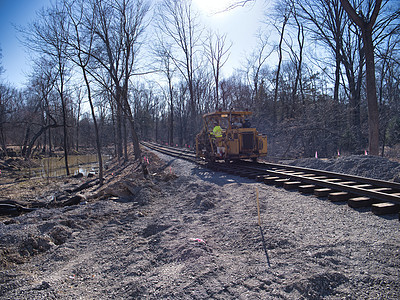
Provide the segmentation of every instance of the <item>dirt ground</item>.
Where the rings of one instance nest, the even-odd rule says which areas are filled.
[[[148,154],[150,176],[145,180],[135,165],[129,165],[124,168],[111,167],[106,173],[106,185],[100,189],[88,189],[81,192],[84,200],[78,205],[54,208],[44,208],[12,218],[3,218],[0,224],[0,299],[400,299],[400,226],[398,215],[376,216],[366,209],[354,210],[345,205],[269,186],[239,177],[203,169],[193,164],[165,156]],[[70,178],[33,187],[27,184],[22,188],[1,187],[2,197],[16,197],[19,190],[24,201],[51,201],[52,192],[80,185],[83,179]],[[256,199],[257,188],[260,202],[261,228],[258,224]]]

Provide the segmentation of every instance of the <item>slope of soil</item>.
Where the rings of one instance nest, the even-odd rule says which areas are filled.
[[[75,206],[39,210],[14,218],[12,222],[0,223],[0,238],[3,267],[0,272],[0,298],[5,299],[267,299],[400,299],[400,237],[397,216],[378,217],[366,210],[354,210],[345,205],[334,204],[324,200],[268,186],[238,177],[202,169],[190,163],[163,156],[165,163],[150,155],[150,178],[144,180],[135,166],[128,166],[124,170],[108,174],[107,185],[100,190],[86,191],[87,201]],[[261,213],[261,229],[257,224],[256,189],[258,187]]]

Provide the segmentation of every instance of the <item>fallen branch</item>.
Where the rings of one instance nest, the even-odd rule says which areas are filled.
[[[18,215],[22,213],[29,212],[36,210],[36,208],[28,208],[21,205],[15,202],[16,203],[0,203],[0,215]]]

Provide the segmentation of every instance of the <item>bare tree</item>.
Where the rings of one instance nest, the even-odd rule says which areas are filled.
[[[173,79],[176,68],[174,65],[172,58],[172,49],[171,45],[165,42],[162,37],[159,36],[157,45],[155,47],[154,51],[156,58],[159,62],[161,71],[165,76],[167,80],[168,92],[166,96],[169,106],[169,111],[168,134],[168,142],[173,145],[174,141],[174,92]]]
[[[7,142],[6,125],[9,121],[11,112],[12,112],[14,104],[13,101],[14,92],[12,88],[4,84],[0,84],[0,145],[2,149],[5,156],[7,156]]]
[[[243,7],[249,3],[255,2],[257,0],[236,0],[231,3],[231,4],[226,7],[225,11],[228,11],[239,7]]]
[[[296,74],[295,83],[293,87],[292,94],[292,101],[297,103],[297,93],[299,85],[300,87],[300,92],[303,105],[304,105],[304,94],[302,84],[302,73],[304,53],[305,37],[304,27],[299,20],[297,12],[294,6],[294,17],[297,28],[297,43],[299,50],[298,55],[291,47],[291,54],[292,60],[296,68]]]
[[[67,112],[66,85],[69,69],[67,57],[65,56],[66,50],[65,35],[67,23],[65,11],[56,5],[50,8],[41,10],[38,15],[40,17],[27,29],[23,29],[21,30],[24,36],[24,44],[28,47],[47,56],[52,60],[57,71],[57,77],[56,86],[61,101],[63,121],[63,142],[65,166],[67,175],[69,175],[68,156],[68,135]]]
[[[342,83],[346,95],[349,100],[350,109],[347,110],[349,115],[349,125],[354,147],[358,150],[361,146],[361,99],[363,68],[365,61],[360,39],[357,28],[349,24],[349,20],[340,4],[340,0],[320,0],[316,1],[308,0],[297,1],[298,12],[299,16],[304,22],[307,30],[312,34],[312,38],[324,47],[332,54],[334,62],[334,86],[333,98],[336,103],[339,103],[339,90]],[[326,69],[327,62],[326,58],[323,64]],[[342,72],[342,67],[344,67],[344,75]],[[341,113],[337,110],[336,114]],[[335,127],[339,127],[337,123]]]
[[[343,15],[343,9],[339,4],[339,0],[320,0],[316,1],[310,0],[302,0],[297,2],[298,7],[297,11],[300,18],[306,21],[305,24],[308,31],[312,33],[314,39],[321,42],[325,47],[325,45],[334,53],[335,65],[335,70],[334,99],[337,103],[339,100],[340,74],[340,66],[343,59],[343,49],[342,51],[343,44],[344,28],[346,25],[346,21]]]
[[[3,66],[2,65],[2,49],[0,46],[0,77],[5,71],[5,70]]]
[[[226,35],[222,35],[218,33],[213,33],[209,30],[208,37],[208,43],[205,47],[207,57],[210,63],[212,68],[215,87],[215,101],[217,108],[219,104],[219,92],[220,86],[221,70],[229,58],[229,51],[232,45],[232,43],[226,48]],[[223,107],[227,108],[225,103],[222,103]]]
[[[289,3],[285,2],[280,4],[276,9],[281,12],[282,22],[280,29],[277,24],[275,27],[278,32],[280,36],[279,42],[277,47],[278,55],[278,63],[275,80],[275,87],[273,105],[273,126],[275,127],[277,120],[277,105],[279,85],[280,72],[282,63],[283,55],[283,51],[282,47],[284,39],[285,29],[290,17],[292,13],[292,7]]]
[[[247,72],[246,76],[248,81],[252,88],[252,98],[251,96],[252,103],[258,97],[260,84],[263,77],[261,73],[264,66],[267,60],[272,54],[276,50],[272,47],[268,50],[269,43],[268,45],[269,37],[264,35],[260,33],[258,37],[258,43],[256,48],[251,55],[247,58]]]
[[[353,22],[360,28],[362,33],[364,50],[366,61],[366,84],[367,92],[368,114],[369,142],[369,153],[372,155],[379,155],[379,114],[376,89],[376,87],[374,53],[373,34],[373,28],[381,8],[382,0],[377,0],[370,16],[366,15],[361,11],[357,13],[347,0],[340,0],[343,7]]]
[[[197,20],[198,16],[193,12],[191,0],[164,0],[162,4],[159,8],[158,14],[160,19],[159,28],[173,41],[175,48],[177,48],[180,54],[171,56],[175,65],[185,80],[188,86],[190,99],[190,115],[191,119],[189,131],[189,139],[192,140],[194,136],[194,130],[196,127],[196,121],[197,117],[196,112],[196,103],[194,85],[196,65],[195,56],[200,40],[202,30]]]
[[[74,111],[75,112],[74,116],[74,120],[76,123],[75,148],[76,151],[79,152],[79,148],[80,128],[80,123],[82,112],[82,105],[84,94],[84,93],[81,86],[77,85],[76,92],[75,90],[76,100],[76,105]]]
[[[36,60],[34,70],[30,76],[30,82],[27,89],[27,95],[30,99],[30,103],[31,109],[29,110],[32,115],[32,117],[27,120],[27,126],[24,143],[23,142],[22,154],[27,159],[31,156],[34,144],[41,135],[44,135],[43,151],[45,151],[47,138],[46,133],[48,133],[49,141],[49,154],[51,150],[50,130],[61,126],[57,121],[50,110],[49,98],[50,94],[55,88],[55,83],[57,75],[54,69],[54,65],[42,57]],[[36,123],[40,124],[40,128],[38,132],[37,131],[31,139],[30,133],[34,127],[32,125],[34,121],[34,117],[40,110],[41,124],[36,120]]]
[[[99,165],[99,184],[103,185],[103,163],[102,156],[100,135],[92,97],[92,90],[89,78],[90,70],[89,68],[92,57],[94,33],[93,20],[95,16],[93,10],[88,9],[84,1],[75,1],[71,2],[65,1],[64,5],[69,19],[71,31],[67,33],[68,35],[67,41],[68,45],[68,50],[67,55],[81,70],[85,84],[93,122],[96,139],[96,146]],[[77,131],[77,146],[78,144],[78,136],[79,120],[78,118]],[[90,19],[90,23],[86,21]]]
[[[143,1],[123,0],[118,2],[110,1],[93,0],[92,4],[92,8],[95,12],[96,18],[92,21],[96,39],[95,44],[96,51],[91,54],[100,68],[94,77],[106,89],[112,94],[116,104],[117,114],[117,122],[121,122],[122,111],[126,115],[130,124],[134,148],[135,156],[141,163],[141,152],[139,144],[139,140],[135,128],[135,124],[133,114],[130,106],[128,97],[129,85],[131,78],[135,75],[137,58],[140,47],[142,43],[140,39],[143,35],[146,25],[145,18],[150,6]],[[106,77],[102,76],[103,74],[102,70],[106,70]]]

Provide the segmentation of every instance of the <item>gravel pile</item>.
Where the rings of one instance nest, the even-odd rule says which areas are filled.
[[[335,204],[325,200],[299,194],[234,176],[202,169],[190,163],[162,156],[168,163],[163,175],[153,173],[136,195],[108,198],[104,196],[98,201],[63,208],[40,210],[14,218],[14,222],[0,223],[0,244],[4,266],[0,270],[0,299],[400,299],[400,240],[398,216],[379,217],[366,210],[354,210],[345,205]],[[256,189],[258,189],[261,215],[261,227],[257,226]]]
[[[368,156],[350,155],[352,156],[341,157],[334,159],[321,159],[313,158],[299,159],[294,161],[286,162],[286,164],[302,167],[329,171],[348,174],[389,181],[400,182],[400,163],[396,162],[377,156]]]

